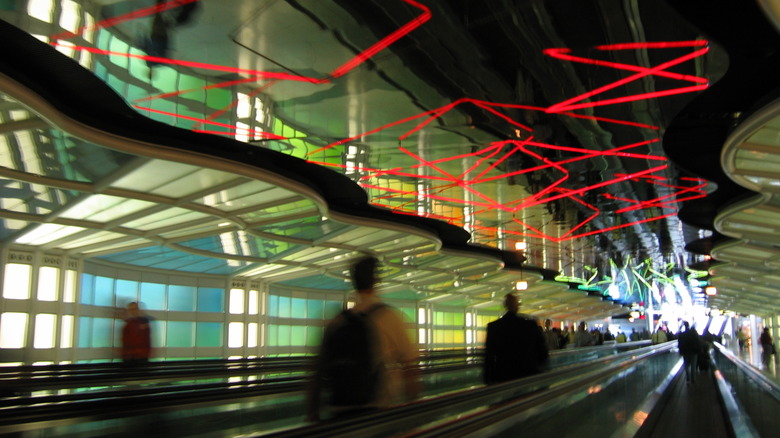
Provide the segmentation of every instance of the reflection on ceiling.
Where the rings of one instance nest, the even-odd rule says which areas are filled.
[[[730,53],[664,2],[516,1],[315,0],[164,0],[74,1],[32,0],[0,12],[1,17],[81,64],[142,116],[191,132],[235,140],[250,146],[295,157],[340,174],[364,190],[370,204],[403,222],[394,226],[347,211],[361,203],[333,187],[306,186],[306,171],[285,175],[284,164],[268,157],[241,163],[241,148],[212,161],[206,157],[221,152],[180,153],[199,148],[195,137],[133,141],[136,133],[121,132],[129,141],[76,132],[51,111],[12,92],[1,103],[6,146],[0,173],[6,180],[2,235],[5,242],[139,266],[239,276],[297,285],[316,285],[309,277],[328,275],[341,285],[348,261],[358,253],[373,252],[384,257],[387,294],[471,305],[489,304],[512,288],[525,270],[527,305],[540,315],[562,317],[614,314],[616,305],[569,289],[570,281],[553,283],[549,270],[588,288],[593,277],[614,277],[614,266],[636,272],[646,265],[662,277],[683,276],[704,256],[684,252],[685,241],[708,234],[686,226],[677,218],[682,204],[707,198],[714,186],[703,177],[683,170],[665,154],[664,135],[669,124],[696,96],[707,96],[724,76]],[[745,180],[750,191],[772,192],[771,133],[725,167]],[[770,233],[773,208],[766,196],[716,224],[723,235],[758,236]],[[419,218],[447,222],[468,232],[471,247],[456,248],[442,232],[408,225]],[[749,259],[765,266],[770,255],[754,249],[759,238],[733,249],[712,251],[717,260]],[[526,248],[518,259],[536,270],[505,269],[508,260],[479,246],[511,252],[519,242]],[[717,307],[745,311],[723,293]],[[166,146],[159,152],[133,144],[145,141]]]

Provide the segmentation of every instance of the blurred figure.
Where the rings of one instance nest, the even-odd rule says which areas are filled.
[[[517,296],[511,293],[505,296],[504,305],[506,312],[501,318],[488,324],[485,351],[484,374],[484,380],[486,384],[493,384],[524,377],[542,372],[549,354],[543,333],[536,322],[518,315],[519,303]]]
[[[747,334],[743,328],[740,328],[737,333],[738,337],[739,353],[743,353],[745,348],[748,344],[749,338]]]
[[[559,332],[552,328],[552,322],[549,318],[544,321],[544,334],[546,345],[548,350],[556,350],[561,348],[561,336]]]
[[[661,325],[653,334],[651,340],[653,345],[661,344],[667,342],[667,338],[666,333],[662,326]]]
[[[700,337],[695,328],[690,327],[688,322],[684,320],[683,325],[685,330],[678,335],[678,349],[683,358],[686,377],[686,381],[690,383],[694,382],[697,369],[697,359],[702,349]]]
[[[125,313],[125,324],[122,330],[122,344],[121,355],[124,362],[129,365],[135,365],[144,364],[148,362],[151,355],[151,338],[150,319],[142,314],[136,301],[129,303]]]
[[[768,328],[765,327],[762,332],[759,338],[760,343],[762,347],[762,361],[765,367],[769,368],[771,361],[772,355],[775,354],[775,349],[773,341]]]
[[[594,344],[594,340],[592,334],[588,332],[586,323],[583,321],[579,323],[578,329],[575,336],[575,346],[579,348],[593,346]]]
[[[351,309],[345,310],[327,324],[313,377],[307,396],[307,420],[318,421],[320,417],[320,396],[323,389],[327,389],[329,394],[329,404],[333,413],[340,416],[387,407],[417,396],[420,389],[418,365],[418,351],[408,337],[403,319],[396,310],[381,302],[375,292],[377,259],[373,257],[365,257],[356,262],[351,269],[353,286],[357,292],[357,304]]]
[[[627,337],[624,332],[620,331],[616,337],[616,342],[619,343],[624,343],[628,341]]]

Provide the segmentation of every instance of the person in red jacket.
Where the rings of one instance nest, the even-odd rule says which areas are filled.
[[[149,318],[141,314],[140,310],[137,302],[131,302],[127,308],[125,320],[125,325],[122,330],[122,346],[121,353],[123,361],[127,364],[142,364],[148,362],[151,354],[151,337],[150,322]]]

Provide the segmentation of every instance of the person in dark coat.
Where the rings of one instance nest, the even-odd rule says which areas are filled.
[[[701,340],[695,328],[690,327],[688,322],[684,321],[683,323],[685,330],[678,335],[678,349],[683,358],[686,377],[686,381],[690,383],[694,382],[697,369],[697,359],[702,350]]]
[[[535,321],[518,315],[519,303],[517,296],[511,293],[506,295],[504,305],[507,311],[501,318],[488,324],[484,368],[484,380],[487,385],[520,378],[542,372],[548,357],[548,351],[542,330]]]

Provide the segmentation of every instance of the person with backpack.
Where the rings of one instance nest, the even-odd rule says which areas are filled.
[[[326,325],[325,331],[307,397],[307,420],[318,421],[320,417],[321,395],[325,395],[329,406],[334,415],[340,416],[387,407],[415,397],[420,391],[418,363],[418,351],[407,335],[406,326],[399,312],[379,299],[375,290],[377,259],[373,257],[364,257],[353,264],[351,271],[353,286],[358,294],[355,307],[344,311]]]
[[[484,371],[483,376],[486,384],[494,384],[527,376],[540,373],[544,370],[549,354],[542,330],[535,321],[518,315],[519,303],[517,296],[511,292],[505,296],[504,305],[507,311],[501,318],[488,324],[485,350]]]

